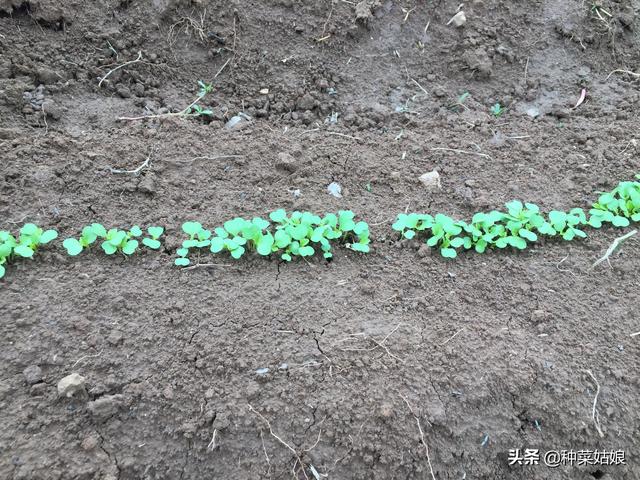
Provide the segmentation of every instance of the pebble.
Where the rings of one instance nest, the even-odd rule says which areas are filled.
[[[39,82],[43,84],[51,84],[55,83],[61,79],[60,75],[59,75],[54,71],[45,67],[40,67],[36,72],[36,76]]]
[[[122,98],[129,98],[131,97],[131,93],[130,89],[125,86],[121,85],[117,87],[116,93]]]
[[[315,101],[313,97],[308,93],[307,93],[298,101],[297,106],[299,110],[312,110],[315,105]]]
[[[531,107],[526,110],[526,114],[530,117],[533,118],[537,118],[539,115],[540,117],[540,111],[538,108],[534,107]]]
[[[58,395],[62,397],[70,397],[74,396],[77,392],[85,392],[85,378],[77,373],[73,373],[65,377],[60,380],[57,385]]]
[[[441,188],[440,177],[439,173],[435,170],[430,172],[425,173],[419,177],[420,182],[427,188]]]
[[[329,194],[337,198],[342,198],[342,188],[340,184],[336,182],[332,182],[332,183],[328,185],[327,190]]]
[[[465,25],[467,21],[464,11],[461,11],[455,14],[448,23],[449,24],[453,23],[452,24],[457,27],[461,27]]]
[[[143,193],[150,194],[154,194],[156,190],[155,186],[155,182],[152,175],[145,175],[138,185],[138,190]]]
[[[114,395],[106,395],[88,403],[87,408],[93,417],[102,420],[114,415],[119,410],[123,403],[124,396],[121,394],[116,394]]]
[[[31,385],[38,383],[42,381],[43,377],[42,371],[40,367],[36,365],[31,365],[24,369],[23,374],[28,384]]]
[[[260,376],[264,376],[265,375],[269,372],[269,368],[265,368],[260,368],[256,370],[256,374]]]
[[[123,342],[124,336],[122,332],[118,330],[115,330],[111,332],[107,338],[107,342],[110,344],[115,346],[120,344]]]
[[[228,122],[225,124],[225,128],[230,129],[239,129],[245,126],[251,120],[250,116],[243,114],[239,114],[230,118]]]
[[[298,167],[294,158],[292,155],[286,152],[278,152],[278,158],[275,164],[275,168],[285,172],[292,173],[296,171]]]

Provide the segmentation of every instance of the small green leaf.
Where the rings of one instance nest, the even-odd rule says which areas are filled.
[[[238,259],[243,255],[245,251],[244,247],[240,246],[237,247],[237,248],[231,251],[231,255],[234,259]]]
[[[115,253],[117,251],[117,247],[113,245],[110,241],[104,241],[101,245],[102,248],[107,255],[111,255]]]
[[[291,255],[287,253],[283,253],[281,256],[282,259],[288,262],[290,262],[292,259]]]
[[[182,226],[182,230],[186,233],[191,236],[195,236],[196,234],[202,230],[202,225],[198,222],[185,222]]]
[[[68,255],[72,256],[76,256],[82,252],[83,248],[79,241],[74,238],[68,238],[63,241],[63,246],[67,251]]]
[[[225,243],[223,238],[219,237],[214,237],[211,239],[210,246],[210,251],[213,253],[218,253],[222,251],[224,247]]]
[[[161,246],[161,242],[155,239],[149,238],[144,238],[142,241],[143,244],[149,248],[156,250],[160,248]]]
[[[92,232],[98,237],[103,238],[107,237],[107,232],[104,226],[98,223],[93,223],[90,227]]]
[[[26,223],[20,230],[20,234],[23,235],[30,236],[35,235],[37,234],[39,229],[35,224],[31,223]]]
[[[629,226],[630,223],[628,219],[624,217],[620,216],[615,216],[612,221],[612,224],[617,227],[625,227]]]
[[[129,232],[131,236],[136,237],[138,237],[142,235],[143,233],[141,229],[138,225],[134,225],[130,230]]]
[[[405,238],[410,239],[414,238],[416,234],[417,233],[413,230],[406,230],[403,235],[404,235]]]
[[[456,258],[457,254],[456,250],[452,248],[442,248],[441,251],[441,255],[446,258]]]
[[[53,240],[57,238],[58,234],[57,231],[53,230],[47,230],[42,233],[42,234],[40,238],[40,244],[46,244]]]
[[[28,246],[23,244],[17,246],[13,249],[14,253],[21,257],[26,258],[32,258],[35,251]]]
[[[521,237],[533,242],[537,241],[537,235],[533,232],[530,231],[523,228],[521,229],[520,229],[518,233]]]
[[[164,232],[164,228],[159,226],[151,226],[147,228],[148,235],[149,234],[153,239],[157,240]]]
[[[5,274],[5,267],[1,265],[0,266],[0,278],[3,278]]]
[[[280,209],[270,213],[269,216],[270,219],[275,222],[282,222],[287,216],[286,212],[284,209]]]
[[[256,245],[256,249],[259,254],[265,256],[271,254],[273,243],[274,245],[274,237],[269,233],[261,236]]]
[[[181,257],[185,257],[187,256],[189,252],[188,248],[180,248],[176,250],[176,254],[180,256]]]
[[[306,246],[305,247],[301,247],[299,250],[299,255],[303,257],[312,256],[315,252],[312,246]]]
[[[190,264],[190,260],[187,258],[181,257],[174,259],[174,263],[176,266],[180,266],[185,267],[189,265]]]
[[[360,243],[356,243],[349,245],[349,248],[355,251],[357,251],[363,253],[367,253],[371,250],[370,249],[369,245]]]
[[[128,240],[122,249],[122,252],[126,255],[131,255],[135,252],[138,247],[138,241],[136,240]]]

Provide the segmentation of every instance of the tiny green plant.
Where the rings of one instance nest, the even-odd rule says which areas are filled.
[[[199,90],[198,92],[198,96],[195,101],[184,110],[185,115],[202,116],[212,116],[214,112],[210,109],[204,108],[198,104],[205,96],[213,91],[213,87],[211,84],[207,84],[201,81],[198,81]]]
[[[253,251],[262,256],[268,256],[279,253],[281,260],[290,261],[295,257],[309,257],[320,251],[326,259],[332,258],[331,241],[336,240],[344,244],[352,250],[364,253],[369,252],[369,227],[365,222],[356,222],[352,211],[341,211],[337,214],[327,214],[323,217],[307,212],[294,211],[290,215],[283,209],[270,212],[268,220],[256,216],[250,220],[239,217],[229,220],[212,231],[204,228],[200,222],[189,221],[183,224],[182,229],[188,236],[177,251],[177,257],[174,262],[176,266],[187,266],[191,263],[189,255],[192,248],[206,249],[215,254],[226,252],[234,259],[239,259],[248,251]]]
[[[455,112],[458,112],[465,108],[467,108],[465,105],[465,101],[469,98],[470,94],[468,91],[466,91],[458,97],[456,101],[448,105],[447,108]]]
[[[490,108],[490,112],[493,116],[498,117],[502,115],[504,113],[505,109],[500,103],[496,103]]]
[[[33,256],[40,246],[48,244],[59,235],[55,230],[44,230],[32,223],[23,224],[16,239],[9,231],[0,231],[0,278],[4,277],[6,270],[5,266],[12,257],[33,258]]]
[[[102,249],[108,256],[120,252],[126,256],[134,254],[139,249],[139,243],[138,239],[143,236],[143,231],[139,226],[135,225],[128,231],[115,228],[107,230],[102,224],[94,223],[83,228],[80,238],[68,238],[63,241],[63,246],[67,251],[70,256],[76,256],[100,239]],[[165,232],[162,227],[151,226],[146,230],[149,236],[142,239],[142,244],[151,249],[156,250],[160,248],[161,244],[158,238]]]
[[[631,221],[640,221],[640,182],[622,182],[611,192],[602,193],[587,215],[582,208],[574,208],[567,212],[554,210],[544,215],[537,205],[516,200],[507,203],[505,212],[496,211],[476,213],[470,222],[456,221],[443,214],[432,215],[415,213],[399,215],[392,228],[408,239],[413,239],[420,231],[425,233],[427,246],[439,248],[442,256],[449,258],[456,258],[458,249],[474,249],[479,253],[483,253],[490,247],[501,249],[510,247],[522,250],[526,249],[530,243],[536,242],[540,236],[559,237],[567,241],[586,237],[585,227],[601,228],[606,222],[618,227],[627,227]]]
[[[212,116],[214,111],[203,107],[199,104],[207,95],[213,91],[213,85],[198,80],[198,85],[199,89],[196,98],[185,108],[177,112],[171,112],[159,114],[146,115],[133,117],[119,117],[118,120],[123,121],[134,121],[156,118],[175,117],[173,116],[184,117],[193,117]]]

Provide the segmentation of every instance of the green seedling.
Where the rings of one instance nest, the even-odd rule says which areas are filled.
[[[447,106],[447,108],[457,113],[458,112],[463,108],[467,108],[465,104],[464,104],[470,95],[471,94],[467,91],[466,91],[458,97],[456,102],[452,103]]]
[[[207,84],[201,81],[198,81],[199,90],[198,97],[182,112],[186,115],[199,116],[213,116],[213,111],[209,109],[203,107],[198,104],[205,96],[213,91],[213,87],[212,84]]]
[[[602,193],[589,212],[590,217],[580,208],[575,208],[567,212],[553,210],[545,217],[537,205],[516,200],[506,204],[506,212],[493,211],[488,213],[476,213],[470,223],[454,220],[440,213],[434,217],[426,214],[399,214],[392,228],[408,239],[414,238],[418,232],[427,231],[427,244],[432,247],[438,246],[443,256],[453,258],[457,255],[457,249],[474,249],[479,253],[484,253],[488,247],[504,248],[511,247],[522,250],[526,249],[529,242],[536,242],[540,236],[554,237],[558,236],[567,241],[587,236],[583,226],[599,228],[606,222],[619,227],[629,226],[630,221],[640,221],[640,182],[621,182],[612,192]]]
[[[137,239],[143,235],[143,231],[139,226],[135,225],[128,231],[112,228],[107,231],[105,227],[98,223],[94,223],[88,226],[85,226],[79,239],[71,238],[64,239],[63,245],[67,252],[71,256],[77,256],[86,248],[92,245],[99,239],[103,240],[100,246],[107,255],[112,255],[119,251],[128,256],[133,254],[138,250],[139,242]],[[150,237],[146,237],[141,241],[147,247],[153,249],[158,249],[161,245],[158,239],[165,230],[161,227],[155,227],[153,226],[146,229]]]
[[[142,243],[149,248],[154,250],[158,250],[161,245],[161,241],[160,243],[159,238],[164,232],[164,228],[157,226],[151,226],[147,228],[147,232],[150,237],[143,238]]]
[[[610,223],[618,227],[625,227],[629,225],[629,219],[635,222],[640,221],[640,182],[620,182],[618,186],[612,191],[607,193],[602,193],[590,211],[589,225],[595,228],[600,228],[603,223]]]
[[[12,257],[32,258],[34,254],[41,245],[45,245],[57,238],[58,234],[55,230],[44,230],[32,223],[27,223],[21,228],[17,239],[7,231],[0,231],[0,278],[4,277],[6,270],[5,266]]]
[[[490,108],[490,112],[494,117],[498,117],[502,115],[504,113],[505,109],[506,108],[502,107],[500,103],[496,103]]]
[[[295,256],[306,257],[311,256],[320,250],[327,259],[332,257],[330,240],[339,239],[350,249],[365,253],[369,251],[369,234],[368,225],[364,222],[355,222],[353,211],[340,211],[338,215],[328,214],[323,218],[309,212],[294,212],[289,216],[285,210],[277,210],[269,214],[270,221],[258,217],[248,220],[238,216],[211,231],[204,229],[199,222],[186,222],[183,226],[183,231],[189,235],[177,252],[178,257],[174,263],[179,266],[186,266],[190,264],[188,256],[191,248],[207,248],[215,254],[227,251],[233,259],[239,259],[248,251],[254,251],[263,257],[279,253],[282,260],[291,261]]]
[[[68,238],[63,241],[63,246],[67,251],[68,255],[73,256],[79,255],[83,250],[91,245],[99,238],[106,238],[107,232],[104,226],[98,223],[94,223],[84,227],[82,231],[80,239]]]

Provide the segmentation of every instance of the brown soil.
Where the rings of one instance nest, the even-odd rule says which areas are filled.
[[[518,197],[548,209],[589,205],[595,194],[640,171],[639,78],[614,69],[637,71],[640,61],[640,1],[619,0],[597,2],[611,17],[579,0],[469,1],[463,6],[468,21],[461,29],[447,24],[460,1],[270,1],[105,0],[101,2],[0,0],[0,229],[31,221],[59,230],[63,239],[95,220],[110,226],[167,225],[167,250],[124,260],[90,252],[70,260],[59,246],[42,251],[35,262],[16,262],[0,283],[2,321],[0,399],[0,479],[255,479],[259,478],[410,479],[640,479],[639,447],[640,340],[638,323],[640,254],[638,241],[630,238],[608,264],[589,268],[621,232],[606,229],[574,243],[548,242],[521,253],[466,254],[450,262],[394,235],[389,222],[401,211],[442,212],[463,218]],[[373,252],[365,257],[340,248],[333,262],[205,259],[225,265],[181,272],[171,265],[181,222],[192,219],[214,226],[236,215],[263,215],[278,207],[326,212],[348,207],[372,224]],[[512,467],[506,459],[510,448],[626,450],[626,466]],[[195,98],[197,80],[212,81],[216,90],[201,103],[215,110],[211,122],[185,118],[117,123],[116,118],[181,110]],[[86,378],[87,397],[57,398],[57,381],[75,371]],[[437,168],[443,189],[429,192],[416,178]],[[587,370],[599,381],[597,409],[604,436],[599,435],[591,419],[596,387]],[[223,125],[238,111],[253,118],[232,130]],[[151,166],[139,175],[111,173],[110,168],[134,170],[148,158]],[[334,180],[344,187],[341,200],[328,195],[325,187]],[[138,56],[144,60],[119,69],[97,84],[108,71]],[[508,108],[498,119],[488,113],[497,101]],[[448,108],[465,91],[471,94],[460,108]],[[586,102],[572,111],[583,87],[587,89]],[[424,444],[410,406],[424,431]]]

